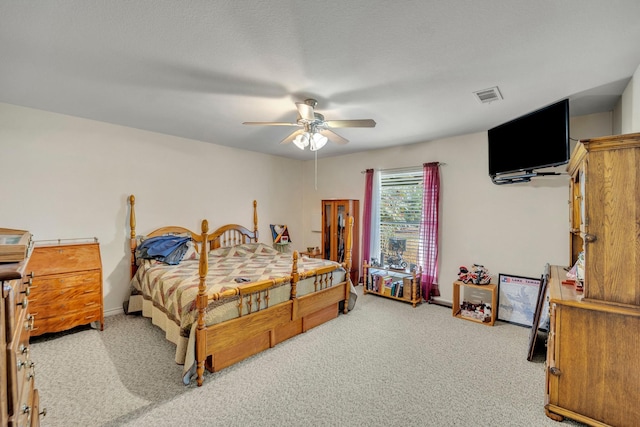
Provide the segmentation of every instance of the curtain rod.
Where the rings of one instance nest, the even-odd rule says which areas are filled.
[[[413,170],[418,169],[422,167],[422,165],[418,165],[416,166],[412,166],[399,168],[379,169],[379,171],[386,172],[394,171]],[[440,166],[445,166],[448,164],[441,162],[433,162],[436,163]],[[360,172],[363,174],[367,172],[364,170]]]

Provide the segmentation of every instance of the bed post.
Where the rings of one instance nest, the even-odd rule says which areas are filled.
[[[130,210],[130,216],[129,220],[130,224],[130,248],[131,252],[130,263],[130,278],[134,278],[133,277],[137,269],[135,261],[135,250],[137,246],[136,237],[136,231],[135,202],[135,198],[134,194],[129,196]]]
[[[291,279],[291,293],[290,298],[292,302],[292,320],[296,320],[298,317],[298,311],[297,288],[297,284],[299,280],[298,265],[298,258],[299,256],[298,251],[294,251],[292,255],[293,261]]]
[[[257,201],[255,200],[253,201],[254,215],[254,227],[255,241],[258,242],[258,225],[257,206]]]
[[[348,221],[347,237],[346,242],[345,266],[347,282],[347,286],[345,288],[345,301],[343,311],[344,315],[348,313],[348,304],[350,295],[351,287],[351,272],[352,260],[353,230],[354,220],[353,216],[349,216]]]
[[[201,230],[202,232],[202,237],[199,266],[199,280],[198,295],[196,301],[198,313],[197,318],[196,343],[196,354],[195,354],[197,366],[197,385],[202,386],[203,382],[204,366],[206,355],[206,342],[205,311],[208,304],[208,299],[206,293],[206,278],[208,271],[208,222],[205,218],[202,222]]]

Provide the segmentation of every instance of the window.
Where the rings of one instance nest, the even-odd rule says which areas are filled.
[[[420,167],[413,169],[405,169],[401,171],[381,171],[379,185],[379,246],[378,251],[374,250],[380,254],[380,263],[390,267],[413,268],[418,264],[420,241],[420,226],[423,206],[423,171]]]

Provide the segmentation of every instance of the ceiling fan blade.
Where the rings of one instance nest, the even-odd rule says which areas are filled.
[[[285,122],[243,122],[244,125],[252,125],[271,126],[301,126],[297,123]]]
[[[301,130],[297,130],[292,133],[280,142],[280,144],[286,144],[290,143],[299,135],[304,133],[306,131],[303,129],[299,129]]]
[[[314,109],[314,107],[303,102],[297,102],[296,105],[297,108],[301,119],[311,121],[315,120]]]
[[[343,145],[349,142],[348,140],[344,138],[332,131],[327,129],[317,129],[317,132],[326,137],[331,141],[336,143],[340,145]]]
[[[331,120],[325,121],[326,125],[333,128],[359,127],[376,127],[376,122],[371,119],[357,119],[355,120]]]

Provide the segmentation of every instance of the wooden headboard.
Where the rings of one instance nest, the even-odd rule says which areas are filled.
[[[258,242],[258,229],[257,206],[257,201],[253,200],[253,218],[254,222],[252,230],[237,224],[227,224],[210,233],[207,239],[209,243],[209,250],[210,250],[222,247],[228,247],[246,243],[254,243]]]
[[[208,248],[210,250],[222,247],[227,247],[247,243],[253,243],[258,242],[258,230],[257,201],[253,200],[253,230],[237,224],[228,224],[220,227],[207,236]],[[137,269],[135,261],[135,252],[138,242],[136,232],[135,197],[134,194],[129,196],[130,210],[130,238],[131,260],[131,278]],[[152,237],[168,234],[179,234],[188,233],[196,243],[202,243],[203,239],[201,234],[179,226],[165,226],[152,231],[145,236]]]

